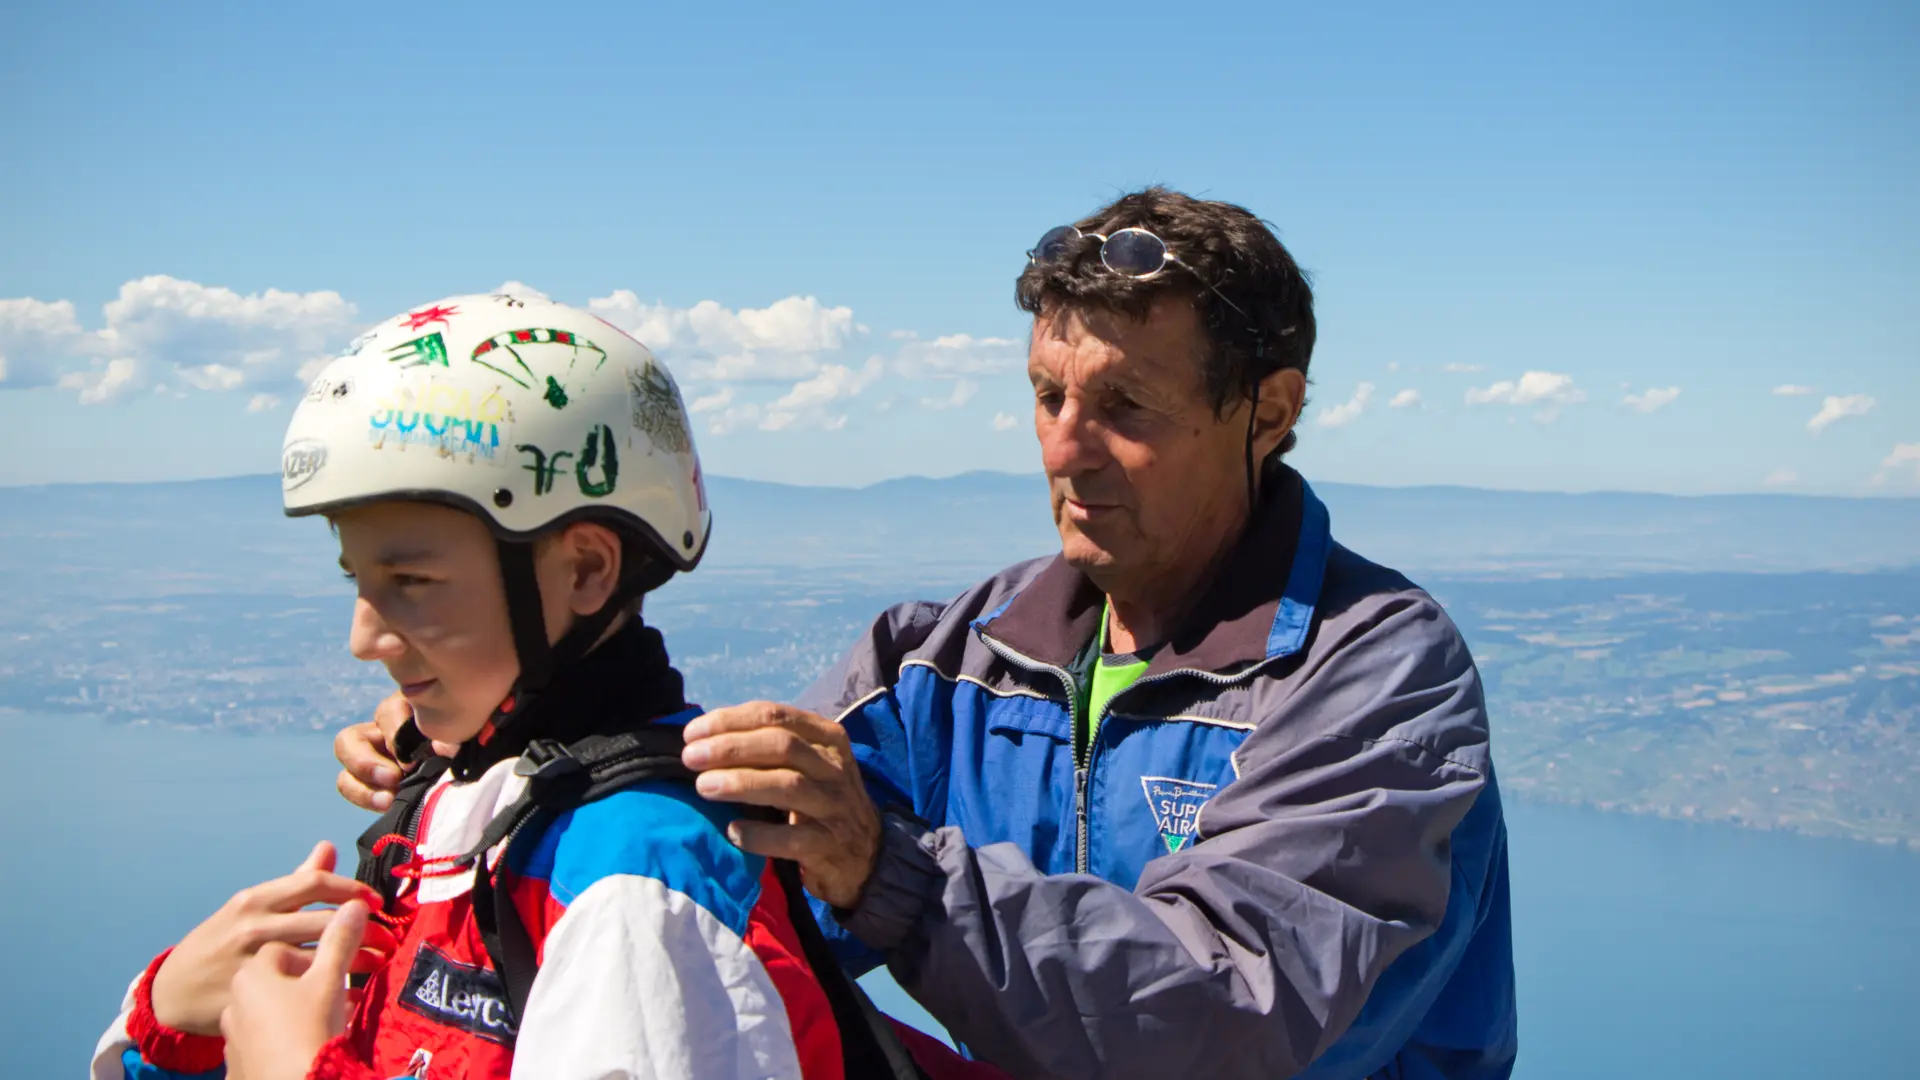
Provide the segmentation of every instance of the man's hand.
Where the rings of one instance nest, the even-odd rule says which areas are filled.
[[[312,904],[337,904],[356,899],[377,901],[368,885],[334,874],[335,854],[332,844],[322,841],[293,873],[239,892],[177,945],[155,974],[151,990],[154,1016],[164,1026],[178,1031],[206,1035],[219,1034],[221,1013],[230,1002],[230,984],[240,967],[269,944],[299,945],[318,939],[334,914],[328,910],[302,910]]]
[[[740,848],[763,856],[792,859],[799,864],[807,890],[840,909],[855,907],[880,850],[881,818],[863,786],[849,740],[842,727],[812,712],[769,702],[755,702],[708,712],[686,725],[683,763],[698,772],[697,789],[706,798],[772,808],[788,813],[788,824],[740,820],[730,826],[729,835]]]
[[[335,756],[343,767],[336,780],[337,791],[348,801],[363,809],[382,813],[389,808],[405,769],[395,758],[391,749],[397,732],[412,716],[410,706],[403,695],[397,691],[380,702],[371,721],[350,726],[339,732],[334,741]],[[457,747],[434,741],[434,750],[443,756],[451,756],[457,752]]]
[[[367,927],[368,907],[351,901],[332,912],[316,947],[310,951],[279,943],[268,944],[243,965],[233,977],[230,1002],[220,1016],[219,1029],[225,1037],[229,1080],[302,1080],[310,1074],[314,1058],[325,1043],[345,1030],[347,1018],[346,976]]]

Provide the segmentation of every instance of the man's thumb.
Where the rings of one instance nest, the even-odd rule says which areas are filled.
[[[303,978],[316,978],[324,980],[330,986],[344,985],[352,962],[365,934],[369,912],[367,905],[363,901],[354,900],[341,905],[334,913],[316,945],[313,964]]]

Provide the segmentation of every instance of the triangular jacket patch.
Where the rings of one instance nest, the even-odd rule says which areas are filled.
[[[1141,777],[1146,799],[1160,835],[1169,853],[1176,853],[1184,849],[1194,838],[1200,808],[1215,792],[1217,785],[1166,777]]]

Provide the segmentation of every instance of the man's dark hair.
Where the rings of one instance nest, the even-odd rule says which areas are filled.
[[[1105,309],[1143,321],[1154,303],[1166,296],[1184,296],[1196,304],[1210,347],[1204,362],[1204,385],[1216,415],[1251,393],[1254,382],[1280,369],[1294,368],[1306,375],[1316,335],[1310,283],[1266,222],[1236,204],[1198,199],[1157,185],[1122,197],[1074,224],[1081,232],[1107,235],[1132,226],[1149,230],[1192,272],[1175,267],[1147,281],[1108,272],[1099,259],[1100,241],[1088,236],[1078,251],[1030,264],[1017,279],[1016,300],[1021,309],[1036,316],[1064,309]],[[1275,455],[1292,450],[1296,440],[1290,431]],[[1245,312],[1245,316],[1219,300],[1209,285]]]

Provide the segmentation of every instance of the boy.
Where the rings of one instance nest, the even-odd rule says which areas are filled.
[[[418,737],[460,749],[421,767],[423,777],[444,771],[363,855],[363,882],[334,875],[332,847],[322,843],[294,873],[244,891],[147,968],[94,1057],[95,1080],[221,1074],[223,1059],[246,1078],[533,1077],[839,1077],[857,1072],[842,983],[817,976],[791,909],[795,879],[726,842],[732,810],[703,802],[677,780],[643,779],[508,832],[556,756],[586,738],[682,724],[693,717],[659,634],[639,621],[639,597],[701,560],[711,523],[685,413],[671,376],[641,345],[593,316],[542,300],[499,295],[454,297],[383,323],[320,373],[294,415],[282,454],[286,513],[325,516],[338,534],[342,566],[358,591],[349,644],[357,658],[382,661],[410,703]],[[341,977],[350,960],[367,978],[349,1011]],[[523,929],[522,964],[501,960]],[[916,1039],[918,1053],[945,1051]]]

